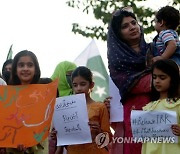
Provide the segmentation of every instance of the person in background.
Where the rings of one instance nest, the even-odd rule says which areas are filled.
[[[180,23],[180,15],[179,11],[174,8],[170,6],[166,6],[164,7],[163,7],[156,13],[155,18],[155,29],[158,33],[159,34],[155,37],[154,42],[156,48],[156,52],[154,53],[155,57],[153,58],[153,62],[154,62],[161,59],[171,59],[175,61],[179,66],[180,64],[180,44],[179,37],[176,31]]]
[[[52,76],[51,77],[52,80],[59,79],[58,89],[59,93],[59,96],[67,96],[72,94],[73,93],[72,91],[71,74],[73,70],[77,67],[76,64],[73,63],[68,61],[62,61],[64,62],[60,62],[56,67]]]
[[[71,74],[76,68],[77,67],[76,64],[73,63],[68,61],[61,61],[56,67],[52,76],[51,77],[52,80],[59,79],[58,88],[58,94],[60,97],[65,96],[67,96],[73,94],[71,78]],[[57,148],[56,145],[56,137],[51,137],[50,135],[49,140],[49,154],[53,154],[55,153]],[[65,153],[66,151],[66,149],[62,147],[59,147],[59,153]],[[53,131],[56,135],[56,130],[55,132],[53,127],[52,129],[52,133]]]
[[[2,76],[4,80],[5,80],[7,84],[9,83],[10,75],[11,73],[13,60],[11,59],[9,59],[5,61],[2,68]]]
[[[155,62],[152,67],[152,93],[151,102],[144,107],[143,106],[143,110],[148,111],[160,110],[171,111],[175,111],[177,114],[177,123],[179,124],[172,124],[172,131],[174,135],[178,136],[178,143],[163,143],[163,139],[162,141],[161,139],[162,143],[150,143],[152,142],[143,143],[142,150],[142,154],[153,154],[151,153],[158,154],[179,154],[180,150],[180,91],[179,93],[180,81],[179,68],[175,62],[169,59],[165,59],[167,60],[160,60]]]
[[[108,31],[107,46],[108,65],[111,77],[113,81],[119,90],[124,110],[124,123],[116,123],[112,124],[115,131],[114,137],[120,137],[124,132],[124,137],[128,138],[132,137],[132,133],[130,119],[130,114],[132,109],[141,110],[144,105],[150,101],[151,78],[150,69],[146,65],[146,59],[147,61],[146,55],[149,48],[149,45],[145,42],[142,28],[141,28],[131,7],[126,7],[118,10],[114,12],[110,23]],[[112,154],[117,154],[121,153],[128,154],[140,154],[142,145],[141,143],[123,143],[123,145],[116,142],[116,143],[112,144]]]
[[[15,55],[12,66],[12,74],[10,80],[10,85],[21,85],[34,84],[38,84],[39,82],[40,77],[41,73],[38,61],[36,55],[32,52],[27,50],[23,50]],[[48,152],[48,142],[47,138],[45,141],[39,143],[39,144],[32,147],[27,148],[23,145],[21,144],[16,148],[6,148],[7,153],[10,154],[27,154],[29,153],[38,154],[42,153],[47,154]]]

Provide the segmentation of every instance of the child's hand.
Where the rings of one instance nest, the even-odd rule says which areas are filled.
[[[56,140],[56,137],[57,131],[53,128],[51,132],[50,133],[50,137],[53,139],[51,140]]]
[[[110,100],[113,98],[109,96],[110,97],[107,97],[104,101],[104,103],[106,107],[107,108],[109,113],[110,113]]]
[[[22,144],[19,144],[17,147],[18,151],[23,152],[24,152],[28,149]]]
[[[174,135],[179,136],[180,136],[180,126],[177,124],[175,124],[171,126],[172,131]]]
[[[91,131],[92,140],[94,141],[96,136],[101,132],[102,132],[100,126],[101,125],[97,122],[95,121],[91,121],[87,124],[89,124]]]

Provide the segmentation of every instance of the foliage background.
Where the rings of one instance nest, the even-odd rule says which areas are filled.
[[[153,23],[154,19],[154,15],[157,10],[153,10],[152,7],[146,5],[146,0],[68,0],[67,3],[68,7],[76,8],[85,13],[92,13],[94,14],[94,18],[99,21],[97,25],[95,24],[92,26],[82,26],[78,23],[73,23],[72,26],[72,31],[76,34],[80,34],[85,37],[100,39],[105,41],[107,37],[107,32],[108,24],[111,18],[113,12],[121,7],[130,6],[133,8],[134,12],[138,18],[139,19],[139,23],[143,26],[145,35],[146,34],[148,34],[154,31]],[[180,0],[166,0],[168,1],[168,5],[173,6],[177,9],[180,10]],[[178,28],[178,34],[180,34],[180,28]],[[154,4],[157,1],[153,0],[155,1]]]

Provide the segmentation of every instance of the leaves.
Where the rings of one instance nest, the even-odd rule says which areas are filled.
[[[77,23],[73,23],[73,27],[72,30],[75,34],[77,33],[82,35],[86,37],[89,37],[103,40],[105,41],[107,37],[107,31],[108,23],[110,22],[112,14],[113,11],[125,6],[132,6],[134,12],[138,18],[140,25],[142,25],[144,29],[144,33],[146,34],[150,33],[154,31],[153,22],[154,18],[155,10],[152,10],[149,6],[145,7],[145,6],[140,4],[147,0],[118,0],[114,1],[104,0],[69,0],[66,2],[69,7],[77,8],[81,10],[85,13],[93,12],[95,19],[102,21],[102,25],[98,25],[82,27]],[[169,0],[169,5],[173,6],[179,10],[180,4],[180,0]],[[180,27],[178,30],[179,34],[180,32]]]

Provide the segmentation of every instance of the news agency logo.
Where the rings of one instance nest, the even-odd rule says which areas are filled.
[[[101,133],[100,133],[96,136],[95,141],[98,147],[98,148],[102,148],[106,147],[109,143],[109,134],[107,132],[103,132]]]
[[[175,137],[171,137],[169,136],[167,137],[138,137],[140,138],[132,137],[112,137],[112,138],[111,142],[114,143],[122,144],[125,143],[148,143],[146,142],[153,143],[176,143],[176,141]],[[109,143],[110,139],[109,141],[109,134],[106,132],[102,132],[104,133],[100,133],[96,136],[95,141],[99,149],[100,148],[106,148],[106,147]]]

